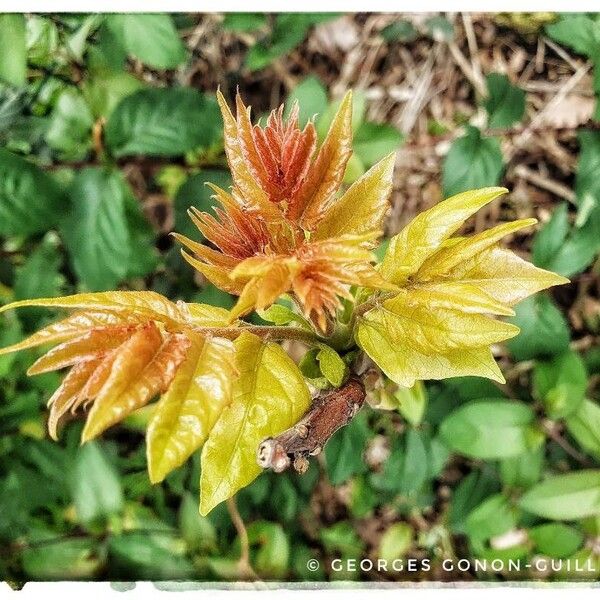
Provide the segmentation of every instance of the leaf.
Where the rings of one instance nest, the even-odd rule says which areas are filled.
[[[150,537],[147,533],[133,531],[110,537],[108,541],[109,567],[108,576],[114,580],[158,580],[173,581],[178,580],[189,581],[198,576],[196,570],[186,556],[182,554],[180,540],[170,535],[168,531],[162,535]]]
[[[93,439],[109,427],[119,422],[129,414],[147,404],[154,396],[167,390],[175,375],[179,366],[184,360],[190,345],[188,337],[183,334],[174,334],[163,339],[155,323],[151,322],[135,331],[125,342],[120,345],[110,368],[110,372],[93,403],[81,436],[83,442]]]
[[[88,538],[54,540],[43,540],[38,547],[25,548],[22,553],[22,559],[23,569],[29,579],[35,581],[94,580],[102,566],[102,560],[96,540]]]
[[[440,432],[447,445],[453,450],[474,458],[495,459],[515,456],[526,451],[529,446],[529,429],[533,422],[534,415],[531,409],[523,403],[498,400],[477,400],[463,405],[445,418],[440,427]]]
[[[265,310],[258,311],[259,316],[264,320],[272,323],[276,325],[285,325],[292,324],[307,330],[311,330],[311,325],[306,319],[288,307],[281,304],[275,303]]]
[[[173,23],[171,16],[164,14],[113,14],[107,16],[107,24],[115,36],[127,50],[129,54],[139,59],[144,63],[158,69],[170,69],[176,67],[186,59],[186,50]]]
[[[195,335],[191,339],[191,347],[168,390],[161,398],[147,429],[147,458],[151,483],[159,483],[168,473],[182,464],[198,449],[202,447],[223,410],[231,402],[232,392],[232,383],[236,376],[234,357],[234,348],[231,342],[217,338],[207,339]]]
[[[566,417],[575,412],[583,402],[587,386],[587,373],[582,359],[577,353],[570,350],[549,360],[537,362],[533,374],[533,386],[534,394],[544,402],[546,412],[551,419],[557,419]]]
[[[226,13],[222,25],[224,29],[232,31],[240,31],[244,32],[249,31],[253,31],[265,27],[267,23],[267,16],[263,13]]]
[[[567,429],[580,446],[588,453],[599,459],[600,459],[600,406],[596,403],[585,398],[577,410],[577,411],[567,417],[566,422]]]
[[[298,194],[297,204],[302,210],[298,220],[299,224],[309,230],[313,229],[330,208],[333,196],[341,184],[346,166],[351,154],[351,141],[352,95],[349,91],[345,96],[332,122],[326,137],[317,154],[310,172],[310,176],[304,182]]]
[[[417,381],[411,388],[399,387],[394,396],[398,402],[398,409],[404,418],[414,427],[419,426],[423,418],[427,404],[427,391],[422,381]]]
[[[0,147],[0,236],[32,235],[52,228],[57,222],[60,215],[68,209],[67,200],[54,179],[32,163]]]
[[[71,161],[81,160],[86,157],[92,145],[92,134],[93,118],[90,110],[83,96],[77,91],[67,89],[62,92],[58,98],[52,112],[48,128],[45,134],[45,139],[49,146],[56,151],[60,160]]]
[[[501,494],[497,494],[488,498],[476,507],[467,517],[465,523],[466,532],[472,540],[483,541],[487,540],[492,537],[502,535],[516,526],[516,517],[515,510],[510,506],[506,497]]]
[[[203,212],[214,213],[214,208],[220,206],[213,196],[214,192],[206,183],[211,183],[223,189],[229,188],[232,184],[232,178],[226,171],[216,170],[202,170],[187,179],[178,190],[174,200],[174,230],[192,239],[203,239],[203,237],[188,215],[189,207],[194,207]]]
[[[222,413],[203,448],[201,461],[202,465],[200,488],[200,511],[204,516],[218,504],[255,479],[262,472],[255,459],[258,446],[265,438],[277,435],[298,421],[310,405],[310,395],[300,372],[280,346],[270,343],[264,343],[254,335],[244,332],[236,341],[236,359],[239,376],[234,380],[233,401]]]
[[[206,148],[217,142],[220,137],[216,102],[190,88],[162,88],[160,89],[142,89],[127,97],[119,103],[110,116],[105,129],[105,138],[108,149],[116,157],[140,154],[163,156],[177,156],[200,147]]]
[[[426,259],[434,253],[447,238],[457,231],[466,220],[481,208],[507,191],[505,188],[486,188],[461,193],[441,202],[432,208],[421,213],[414,219],[397,235],[392,238],[381,265],[381,275],[392,283],[403,283],[411,275],[417,272]]]
[[[74,270],[82,282],[91,290],[114,288],[123,279],[127,272],[130,253],[130,238],[125,215],[125,184],[119,172],[101,168],[85,168],[77,174],[70,188],[70,195],[72,202],[72,209],[63,221],[61,228]]]
[[[330,384],[335,387],[341,386],[348,374],[348,368],[346,364],[337,352],[327,345],[323,344],[316,355],[316,359],[318,362],[320,371]]]
[[[444,195],[449,196],[468,190],[489,186],[497,185],[504,167],[502,154],[498,139],[491,137],[484,137],[478,129],[469,125],[464,136],[455,140],[443,162],[443,183]]]
[[[323,114],[327,108],[328,101],[326,89],[318,78],[312,75],[307,77],[295,86],[288,96],[286,104],[286,115],[288,117],[294,102],[298,102],[299,110],[299,126],[303,129],[308,121]]]
[[[540,554],[554,558],[566,558],[572,556],[581,546],[584,539],[582,533],[573,527],[567,526],[561,523],[548,523],[529,529],[529,535],[535,545],[536,549]]]
[[[395,153],[403,141],[403,135],[393,126],[383,123],[363,122],[356,132],[353,142],[353,149],[365,167],[370,168],[389,154]]]
[[[219,322],[224,313],[220,308],[191,304],[175,304],[163,296],[153,291],[116,291],[81,294],[52,298],[43,298],[14,302],[0,307],[0,313],[22,307],[35,306],[54,308],[81,309],[96,311],[113,311],[122,316],[127,317],[132,314],[160,321],[175,329],[195,322],[199,325]]]
[[[554,210],[550,219],[536,234],[532,246],[532,260],[536,266],[556,271],[556,267],[552,266],[556,263],[556,258],[560,253],[564,242],[570,228],[569,224],[567,203],[563,202]],[[564,274],[561,269],[561,274]]]
[[[452,531],[456,533],[465,533],[465,523],[466,519],[471,512],[487,498],[499,490],[499,485],[492,475],[494,473],[488,468],[471,471],[465,478],[460,481],[453,493],[449,513],[449,519]]]
[[[326,473],[331,484],[335,486],[343,484],[353,475],[365,472],[366,468],[363,455],[368,440],[371,436],[366,417],[366,413],[361,412],[347,425],[336,432],[325,446]]]
[[[96,443],[91,443],[78,448],[71,484],[72,494],[79,522],[88,524],[101,517],[107,517],[119,513],[123,506],[123,493],[118,475],[107,459],[102,447]]]
[[[387,529],[381,538],[377,555],[381,559],[390,563],[405,556],[412,546],[414,535],[414,529],[407,523],[394,523]]]
[[[571,473],[549,477],[529,490],[521,499],[520,506],[525,510],[538,516],[555,520],[575,520],[600,514],[600,470],[586,469]]]
[[[400,348],[395,338],[390,337],[387,326],[383,323],[375,320],[370,321],[363,319],[358,324],[356,336],[357,343],[394,383],[411,388],[417,380],[434,379],[442,379],[464,375],[475,375],[489,378],[503,383],[504,379],[488,347],[468,348],[451,351],[445,354],[427,355],[420,352],[406,344]]]
[[[546,31],[551,38],[559,43],[563,44],[581,54],[591,57],[597,56],[600,49],[600,38],[597,32],[597,23],[587,15],[575,15],[563,16],[558,22],[546,26]]]
[[[510,320],[521,329],[520,335],[508,342],[508,346],[515,360],[521,361],[539,357],[546,357],[561,353],[568,349],[570,335],[568,326],[562,314],[550,298],[544,295],[529,298],[522,302],[516,309],[516,315]]]
[[[263,578],[269,579],[280,580],[284,579],[287,572],[290,553],[289,542],[288,537],[279,523],[275,523],[264,521],[255,521],[248,528],[248,538],[251,545],[257,544],[261,545],[255,555],[255,564],[258,571]]]
[[[16,87],[22,86],[26,82],[27,68],[27,60],[25,30],[25,16],[22,14],[2,14],[0,17],[0,79]]]
[[[485,103],[485,107],[489,117],[488,124],[489,128],[504,128],[509,127],[523,118],[525,110],[525,91],[516,86],[513,86],[507,76],[499,73],[489,73],[486,78],[488,93],[489,95]]]
[[[111,72],[103,72],[94,76],[84,83],[83,93],[89,107],[93,114],[95,119],[102,118],[108,119],[116,107],[123,99],[144,87],[144,83],[129,73],[125,72],[109,73]]]
[[[211,553],[217,550],[217,530],[209,518],[201,516],[198,511],[198,505],[191,493],[185,492],[182,496],[178,517],[179,530],[186,542],[189,549],[193,551],[207,552]]]
[[[418,33],[410,21],[402,20],[397,20],[382,29],[380,34],[383,39],[388,42],[400,41],[401,42],[411,42],[418,38]]]
[[[545,447],[542,445],[536,449],[527,451],[514,457],[505,458],[500,461],[500,471],[503,483],[510,488],[522,488],[527,489],[536,483],[541,478],[544,461],[544,453]]]
[[[348,234],[360,235],[375,231],[380,232],[383,227],[383,220],[389,207],[389,199],[392,188],[394,167],[396,155],[392,153],[373,167],[357,181],[328,209],[323,218],[318,224],[313,236],[317,239],[333,238]]]

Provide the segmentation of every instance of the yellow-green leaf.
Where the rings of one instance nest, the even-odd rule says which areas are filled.
[[[206,304],[194,303],[180,303],[181,309],[187,311],[189,315],[189,320],[194,326],[201,327],[218,327],[225,326],[229,323],[230,319],[229,311],[223,308]]]
[[[492,187],[460,193],[439,203],[430,209],[420,214],[397,235],[392,238],[381,265],[381,275],[391,282],[399,284],[405,282],[408,277],[416,273],[426,259],[434,253],[446,239],[456,232],[465,221],[481,208],[499,196],[507,192],[506,188]]]
[[[442,379],[458,376],[480,376],[504,383],[504,379],[492,355],[489,347],[465,348],[442,354],[425,354],[406,344],[399,344],[397,339],[390,337],[387,327],[376,321],[361,320],[358,326],[356,335],[357,343],[394,383],[411,388],[417,380]]]
[[[519,327],[477,313],[445,308],[438,302],[432,301],[431,294],[416,287],[413,289],[402,289],[394,298],[385,301],[378,307],[366,313],[361,319],[370,323],[376,323],[385,329],[387,337],[398,345],[409,346],[417,351],[426,355],[445,354],[455,350],[489,345],[517,336]]]
[[[55,298],[45,298],[19,301],[0,307],[0,313],[22,307],[37,306],[53,308],[82,309],[108,310],[115,311],[124,311],[146,316],[151,319],[155,319],[172,324],[184,322],[184,317],[179,306],[158,293],[150,291],[114,291],[110,292],[87,293]]]
[[[209,339],[194,335],[191,339],[191,347],[185,360],[181,365],[167,392],[161,397],[147,430],[147,456],[150,479],[153,483],[161,482],[167,474],[185,462],[189,456],[203,445],[225,406],[231,401],[231,390],[235,375],[234,347],[232,342],[218,338]]]
[[[476,286],[501,303],[511,306],[539,291],[552,286],[568,283],[568,279],[564,277],[537,267],[521,258],[509,250],[497,247],[492,247],[459,264],[446,274],[445,278],[449,280],[458,280],[463,283]]]
[[[200,492],[200,511],[203,516],[209,513],[216,505],[230,497],[257,477],[262,472],[256,461],[257,448],[265,438],[277,435],[298,421],[310,406],[310,393],[298,368],[279,345],[264,342],[252,334],[245,332],[235,341],[236,351],[236,361],[239,374],[234,383],[232,403],[224,410],[211,432],[202,452]]]
[[[392,153],[374,166],[351,186],[331,207],[318,225],[313,235],[314,239],[323,239],[332,238],[348,234],[360,235],[368,232],[381,230],[384,217],[389,205],[389,199],[392,188],[393,172],[396,154]]]

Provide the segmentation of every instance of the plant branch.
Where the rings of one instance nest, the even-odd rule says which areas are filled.
[[[278,474],[291,466],[299,473],[305,473],[309,465],[308,456],[317,456],[336,431],[350,422],[362,407],[366,394],[363,382],[354,374],[344,385],[337,389],[316,397],[311,407],[304,417],[295,425],[274,438],[267,438],[259,446],[257,453],[257,462],[264,469],[271,469]]]
[[[549,437],[560,446],[563,450],[580,464],[585,467],[590,467],[594,465],[587,457],[576,449],[561,435],[559,430],[551,422],[543,423],[543,428]]]
[[[235,496],[231,496],[226,502],[228,511],[233,524],[238,534],[240,541],[241,550],[239,562],[239,567],[241,576],[255,581],[259,579],[250,562],[250,550],[248,534],[245,525],[236,505]]]
[[[256,335],[266,341],[289,340],[301,341],[310,345],[323,341],[313,332],[298,327],[278,326],[264,326],[248,325],[240,327],[198,327],[193,330],[199,333],[208,336],[219,337],[232,340],[236,339],[245,331]]]

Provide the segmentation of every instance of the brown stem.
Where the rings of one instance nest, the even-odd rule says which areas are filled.
[[[261,326],[250,325],[239,327],[198,327],[193,330],[204,335],[224,338],[232,340],[236,339],[245,331],[256,335],[267,341],[286,340],[284,339],[300,341],[312,345],[322,340],[314,333],[297,327],[279,326]]]
[[[335,390],[315,398],[311,407],[304,417],[295,425],[274,438],[267,438],[260,445],[257,452],[257,462],[264,470],[269,468],[278,473],[283,471],[293,464],[294,469],[300,473],[304,473],[309,467],[308,457],[319,454],[327,442],[338,429],[348,424],[363,405],[366,395],[363,383],[357,376],[353,375],[343,386]]]
[[[251,565],[250,560],[250,551],[248,534],[245,525],[236,505],[235,496],[231,496],[226,502],[228,511],[233,524],[238,534],[240,540],[241,552],[239,562],[240,575],[244,578],[256,581],[259,579]]]
[[[580,464],[585,467],[590,467],[594,465],[587,457],[576,449],[561,435],[559,430],[551,423],[545,423],[543,427],[548,436],[562,448],[563,450]]]

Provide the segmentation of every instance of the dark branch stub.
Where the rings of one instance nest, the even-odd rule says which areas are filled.
[[[327,442],[338,429],[348,424],[361,408],[365,399],[365,387],[357,376],[352,376],[342,387],[323,395],[317,396],[308,412],[298,423],[274,438],[267,438],[259,446],[257,452],[257,463],[264,469],[271,469],[278,474],[291,466],[299,473],[305,473],[309,466],[308,457],[318,455]]]

